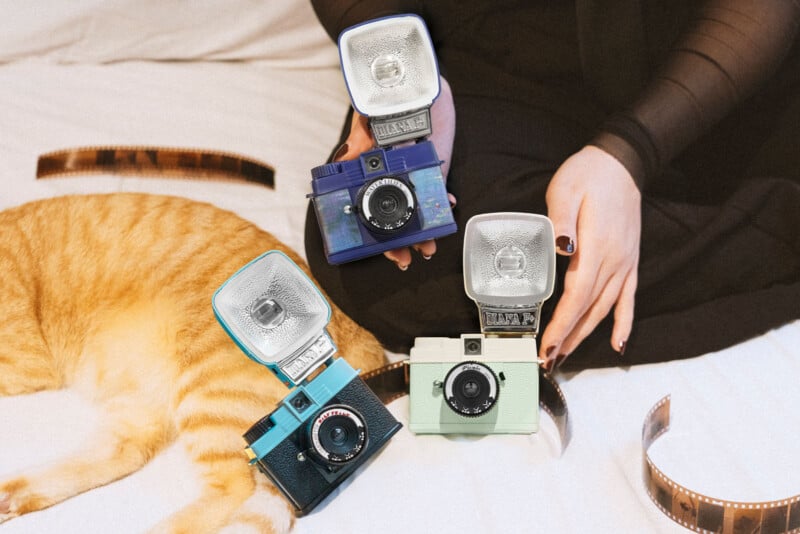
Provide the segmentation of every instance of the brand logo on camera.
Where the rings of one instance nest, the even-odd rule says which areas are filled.
[[[370,124],[371,130],[376,139],[377,143],[381,146],[430,135],[431,131],[430,115],[427,110],[422,110],[416,113],[405,115],[398,117],[372,117]]]
[[[536,316],[530,312],[524,312],[520,313],[516,312],[505,312],[501,313],[495,312],[484,312],[484,319],[483,324],[486,326],[535,326],[536,322]]]

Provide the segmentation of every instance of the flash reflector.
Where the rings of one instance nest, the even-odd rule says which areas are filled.
[[[517,332],[531,329],[534,334],[538,331],[538,321],[541,303],[552,295],[555,277],[555,256],[554,233],[551,221],[545,216],[527,213],[506,212],[477,215],[471,218],[465,228],[463,267],[466,294],[477,304],[481,312],[481,324],[484,332]]]
[[[376,19],[347,29],[339,36],[339,46],[341,65],[347,87],[354,107],[362,114],[372,118],[399,114],[430,107],[440,92],[438,67],[431,39],[423,20],[415,15],[400,15]]]
[[[334,354],[335,348],[325,329],[331,314],[330,306],[312,281],[292,260],[279,251],[270,251],[257,258],[242,268],[219,288],[212,299],[212,306],[219,321],[231,337],[250,358],[269,368],[285,382],[296,385]]]

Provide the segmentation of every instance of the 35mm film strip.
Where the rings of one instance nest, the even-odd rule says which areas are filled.
[[[665,396],[647,413],[642,430],[643,466],[643,481],[649,496],[659,509],[677,523],[688,529],[703,533],[734,534],[800,534],[800,495],[774,501],[756,502],[741,502],[718,499],[695,492],[675,482],[655,466],[648,453],[650,447],[658,438],[669,430],[670,414],[670,396]],[[378,397],[386,404],[408,393],[409,377],[409,366],[407,361],[399,361],[364,374],[362,378]],[[542,371],[540,375],[540,405],[553,419],[559,431],[563,450],[571,439],[571,430],[566,403],[560,388],[550,375]]]
[[[79,174],[104,173],[144,176],[163,176],[193,179],[210,179],[235,180],[261,184],[274,189],[274,170],[270,165],[251,158],[232,153],[215,150],[150,146],[88,146],[64,149],[43,154],[38,158],[36,177],[41,178]]]
[[[651,499],[665,514],[679,524],[696,532],[730,534],[800,534],[800,495],[774,501],[758,502],[741,502],[722,500],[697,493],[675,482],[655,466],[648,453],[651,444],[669,430],[670,416],[670,396],[665,396],[646,415],[642,431],[643,463],[643,477],[645,486]]]

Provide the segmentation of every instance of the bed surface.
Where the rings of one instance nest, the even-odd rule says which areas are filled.
[[[34,1],[12,16],[16,30],[0,37],[0,182],[0,210],[34,199],[74,193],[137,191],[172,194],[214,203],[254,222],[303,254],[302,237],[310,168],[324,162],[338,135],[348,101],[333,47],[316,22],[309,6],[295,0],[269,1],[272,11],[263,13],[246,1],[231,2],[230,9],[250,14],[238,35],[212,31],[206,39],[194,39],[206,18],[172,30],[179,38],[148,47],[119,31],[97,33],[99,3],[86,0],[72,13],[56,11],[37,19]],[[685,532],[655,507],[642,484],[641,428],[646,413],[663,395],[672,394],[672,430],[653,445],[650,456],[674,480],[700,493],[730,500],[763,501],[794,496],[800,492],[800,421],[798,383],[800,372],[800,325],[799,321],[726,350],[685,361],[557,375],[570,409],[574,437],[562,456],[555,427],[545,414],[537,435],[465,437],[415,436],[404,427],[358,475],[348,480],[310,516],[296,520],[295,533],[405,532]],[[0,534],[43,532],[76,533],[140,533],[193,498],[195,475],[178,442],[136,474],[53,507],[0,525]],[[41,153],[73,146],[119,144],[210,148],[238,153],[270,163],[276,170],[274,190],[251,184],[102,175],[35,180],[36,159]],[[55,458],[78,445],[95,422],[92,406],[69,390],[0,399],[0,475]],[[121,0],[108,3],[104,15],[128,28],[144,22],[120,16],[132,7]],[[399,420],[407,425],[408,397],[400,398],[388,406]],[[742,310],[742,321],[759,310]]]

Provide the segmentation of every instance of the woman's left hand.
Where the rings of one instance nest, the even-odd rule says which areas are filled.
[[[566,160],[551,179],[546,196],[548,215],[553,222],[559,254],[571,256],[564,282],[564,290],[552,317],[541,338],[540,355],[547,370],[561,364],[614,307],[614,324],[610,342],[613,349],[623,354],[632,327],[641,231],[641,195],[631,175],[618,160],[596,146],[586,146]]]

